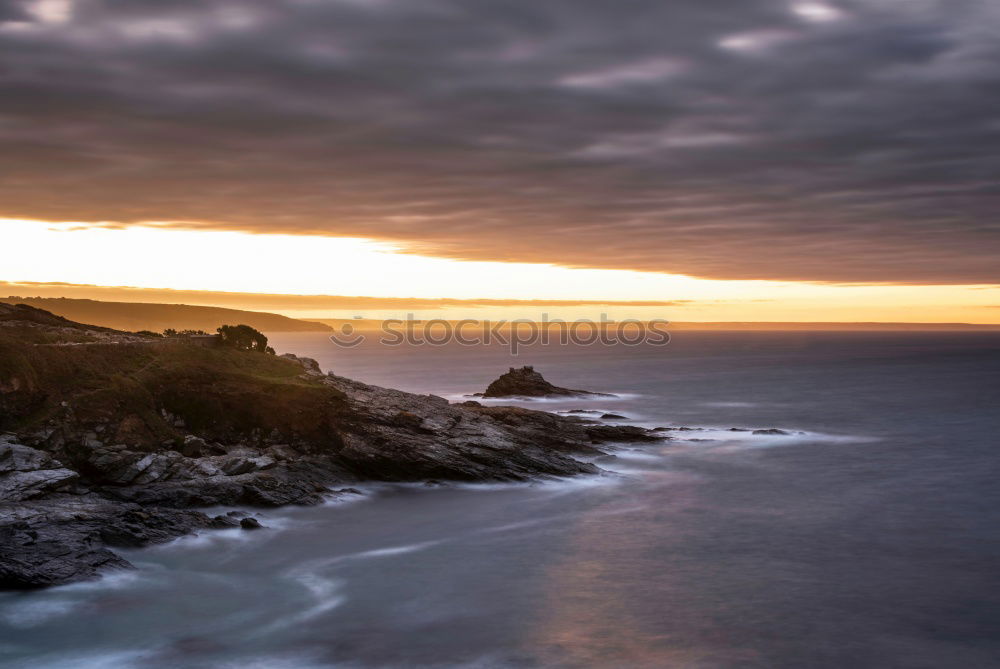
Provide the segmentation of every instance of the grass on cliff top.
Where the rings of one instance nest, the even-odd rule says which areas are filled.
[[[78,420],[86,425],[117,421],[128,415],[130,428],[116,437],[123,443],[152,445],[181,436],[183,432],[168,424],[160,413],[164,409],[184,419],[187,427],[221,440],[235,440],[251,433],[276,431],[308,439],[320,439],[322,430],[330,430],[340,412],[341,393],[302,376],[303,370],[296,362],[263,353],[183,345],[149,346],[145,345],[37,346],[0,334],[0,390],[20,387],[21,393],[8,393],[0,426],[9,430],[41,424],[65,411],[61,403],[69,402]],[[19,402],[10,401],[15,397],[29,398]]]

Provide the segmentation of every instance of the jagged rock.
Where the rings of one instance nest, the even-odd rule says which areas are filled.
[[[39,450],[14,442],[11,435],[2,435],[0,439],[0,473],[15,472],[13,471],[24,472],[63,466],[55,461],[47,454]]]
[[[42,451],[13,442],[9,436],[0,437],[0,502],[18,502],[40,496],[68,485],[79,477],[76,472],[63,467],[61,463]]]
[[[576,390],[555,386],[544,379],[544,377],[531,366],[525,366],[519,369],[511,367],[508,372],[502,375],[490,384],[482,395],[486,398],[519,397],[597,396],[612,397],[612,395],[581,390]]]
[[[313,376],[322,376],[323,373],[317,361],[311,358],[296,355],[289,353],[287,353],[280,356],[298,363],[304,368],[306,375]]]
[[[39,496],[67,485],[79,477],[77,473],[67,469],[57,469],[53,470],[42,470],[31,472],[13,472],[0,475],[0,502],[17,502]]]
[[[200,512],[163,509],[145,509],[133,504],[124,504],[92,496],[82,497],[61,497],[57,495],[46,499],[25,501],[17,505],[0,505],[0,588],[34,588],[90,578],[107,569],[132,567],[127,561],[109,550],[107,546],[137,546],[166,541],[208,525],[208,519]]]
[[[219,465],[219,469],[228,476],[234,476],[267,469],[276,465],[276,460],[270,456],[265,455],[256,457],[232,457],[225,460]]]

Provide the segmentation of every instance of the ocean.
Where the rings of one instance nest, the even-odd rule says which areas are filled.
[[[463,400],[510,367],[531,364],[556,385],[615,393],[621,397],[518,403],[550,411],[599,410],[627,416],[626,424],[695,427],[657,445],[629,446],[597,462],[608,473],[581,479],[512,485],[368,485],[365,496],[317,507],[258,511],[265,532],[216,531],[125,554],[139,569],[45,591],[0,594],[0,666],[30,668],[444,668],[885,668],[1000,667],[1000,335],[993,333],[677,332],[668,346],[528,346],[515,359],[502,346],[336,347],[321,334],[274,334],[275,348],[317,358],[324,370],[380,385]],[[754,434],[743,429],[786,430],[790,435]]]

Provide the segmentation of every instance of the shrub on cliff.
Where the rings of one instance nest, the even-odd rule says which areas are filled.
[[[268,338],[262,333],[247,325],[242,324],[238,325],[224,325],[218,328],[218,332],[221,337],[222,345],[242,350],[265,352],[273,354],[274,350],[267,346]]]

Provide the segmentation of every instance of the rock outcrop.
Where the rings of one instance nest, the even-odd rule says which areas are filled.
[[[0,368],[0,458],[0,588],[32,588],[92,577],[102,570],[130,566],[111,549],[162,542],[193,531],[242,527],[266,531],[257,521],[230,515],[211,517],[193,509],[218,505],[274,506],[318,503],[328,496],[356,493],[345,486],[364,481],[513,481],[599,473],[590,460],[602,455],[602,443],[655,441],[666,437],[641,427],[602,425],[579,417],[470,402],[450,404],[446,399],[377,387],[323,372],[313,359],[220,349],[105,344],[119,334],[103,332],[102,346],[52,344],[65,332],[83,340],[92,335],[88,327],[18,309],[0,332],[0,362],[16,361]],[[15,320],[22,312],[33,317],[24,324]],[[24,332],[28,342],[9,335]]]
[[[10,435],[0,435],[0,503],[9,503],[18,502],[40,496],[66,486],[78,478],[78,474],[71,470],[64,468],[62,464],[41,451],[13,442]]]
[[[485,392],[480,395],[485,398],[501,398],[524,397],[534,398],[551,397],[614,397],[614,395],[559,387],[550,383],[538,372],[531,365],[520,368],[509,367],[509,371],[490,383]]]

